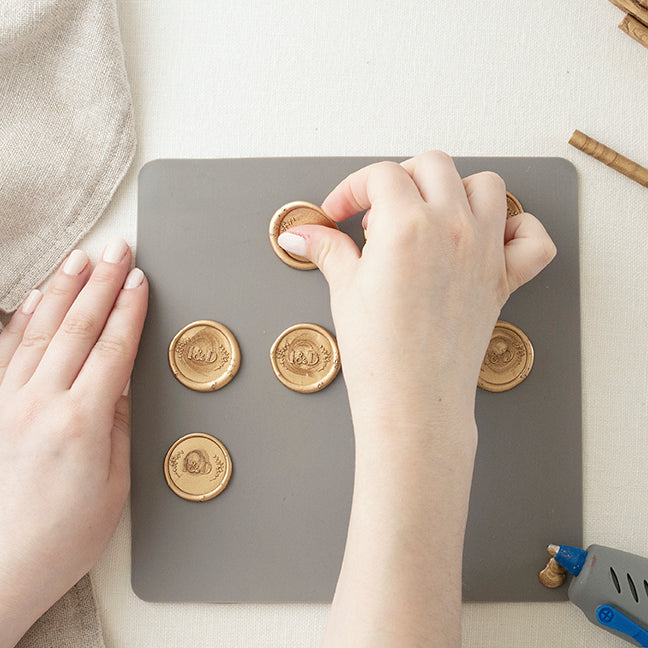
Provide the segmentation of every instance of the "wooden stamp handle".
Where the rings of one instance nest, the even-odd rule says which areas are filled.
[[[645,187],[648,187],[648,169],[641,166],[594,139],[589,137],[580,131],[576,129],[568,143],[607,165]]]
[[[622,22],[619,24],[619,28],[639,43],[648,49],[648,27],[637,20],[630,15],[626,15]]]
[[[637,0],[610,0],[610,2],[626,13],[630,15],[645,25],[648,25],[648,8],[645,2],[640,2]]]

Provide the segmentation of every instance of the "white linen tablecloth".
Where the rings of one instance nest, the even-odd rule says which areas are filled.
[[[108,237],[121,234],[133,245],[136,237],[136,176],[143,163],[159,157],[234,157],[350,155],[407,155],[438,147],[454,155],[564,156],[576,164],[580,177],[584,448],[584,542],[605,544],[648,556],[648,405],[648,289],[648,191],[567,145],[574,127],[648,166],[648,52],[616,28],[623,15],[605,0],[460,2],[447,0],[324,0],[314,3],[282,1],[118,0],[118,9],[140,145],[134,164],[107,212],[83,243],[95,260]],[[137,599],[130,587],[130,517],[126,510],[116,535],[92,575],[107,648],[146,648],[203,644],[253,648],[318,646],[329,610],[327,605],[256,605],[150,604]],[[486,648],[627,646],[625,642],[595,628],[571,603],[552,604],[465,604],[463,646]]]

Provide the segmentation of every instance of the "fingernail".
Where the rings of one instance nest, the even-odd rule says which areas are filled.
[[[64,266],[63,271],[66,275],[74,276],[78,275],[86,266],[88,262],[88,257],[84,251],[76,249],[72,252],[68,258]]]
[[[122,393],[122,396],[127,396],[129,392],[130,388],[131,380],[130,377]]]
[[[132,289],[136,288],[142,284],[144,277],[144,273],[138,268],[133,268],[129,273],[125,281],[124,285],[124,289]]]
[[[284,232],[278,237],[277,242],[283,249],[292,254],[304,257],[306,257],[307,252],[305,239],[298,235],[288,232]]]
[[[128,249],[127,243],[122,238],[115,238],[107,245],[103,253],[103,261],[108,263],[117,264],[122,260]]]
[[[27,315],[31,315],[35,310],[41,300],[43,295],[39,289],[33,289],[23,303],[21,309],[23,313]]]

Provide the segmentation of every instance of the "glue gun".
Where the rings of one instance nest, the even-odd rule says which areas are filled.
[[[591,622],[635,645],[648,647],[648,559],[629,553],[603,546],[591,545],[585,550],[565,545],[549,545],[549,552],[554,554],[555,561],[574,576],[568,590],[568,598],[580,608]]]

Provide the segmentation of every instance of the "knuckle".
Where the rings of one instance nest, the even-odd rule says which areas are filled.
[[[118,282],[118,273],[116,268],[108,266],[108,264],[100,264],[95,269],[89,282],[96,287],[104,287],[106,286],[111,287]]]
[[[489,171],[484,171],[479,174],[485,182],[489,183],[494,189],[499,190],[505,190],[505,181],[500,175],[495,172]]]
[[[22,347],[29,348],[42,349],[46,348],[51,340],[51,336],[45,331],[37,329],[27,329],[24,334],[21,343]]]
[[[328,267],[330,258],[333,251],[333,244],[329,237],[324,237],[320,242],[319,249],[317,255],[316,265],[325,272]]]
[[[402,165],[398,163],[393,161],[385,160],[375,164],[375,169],[386,177],[394,177],[398,175],[409,175]]]
[[[74,337],[86,338],[92,336],[96,331],[96,324],[92,317],[85,315],[73,315],[66,317],[61,326],[61,331],[65,334]]]
[[[432,150],[423,154],[422,157],[424,160],[438,162],[442,162],[447,163],[449,162],[454,163],[452,158],[449,154],[444,151],[438,150]]]
[[[557,248],[553,241],[549,238],[546,239],[543,249],[544,253],[544,259],[545,265],[551,262],[555,257],[557,253]]]
[[[47,288],[47,293],[50,297],[63,298],[67,298],[71,293],[70,289],[53,281],[51,285]]]
[[[130,346],[125,338],[107,334],[103,334],[97,341],[95,345],[95,350],[102,354],[117,356],[130,354]]]

